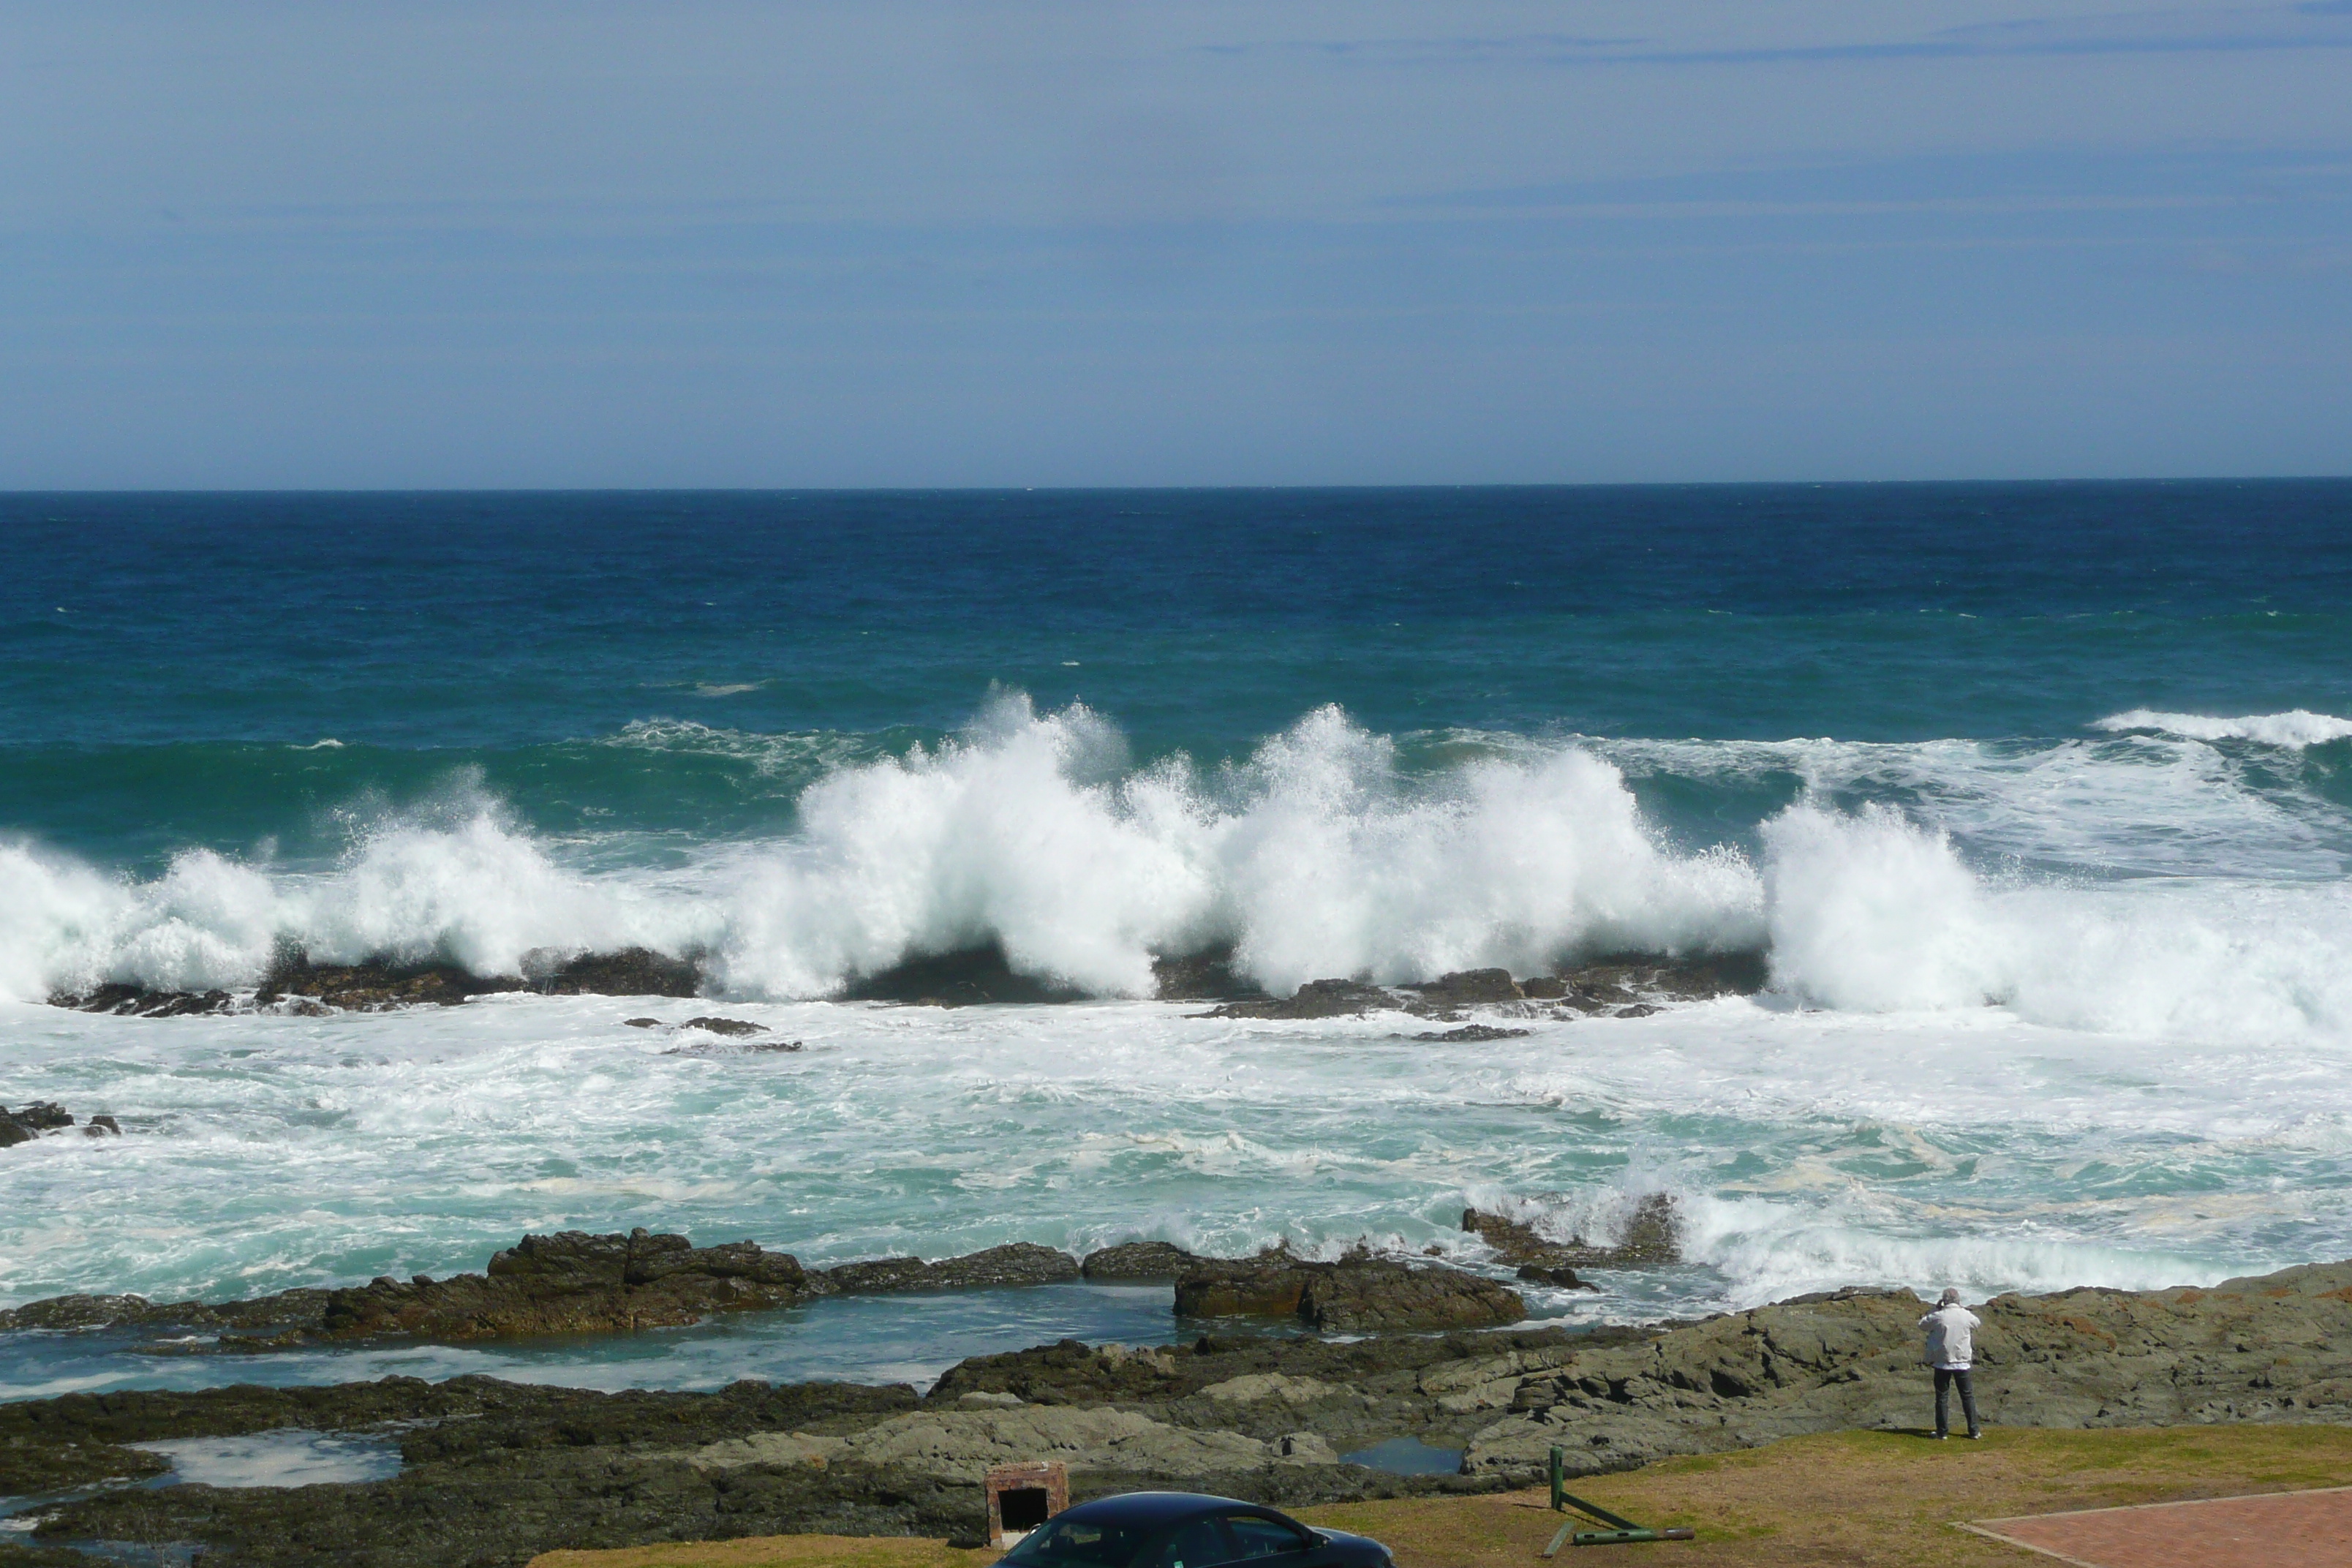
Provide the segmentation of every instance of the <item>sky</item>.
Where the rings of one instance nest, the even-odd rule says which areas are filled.
[[[2127,0],[1643,0],[1637,4],[929,0],[0,0],[0,489],[529,488],[1486,483],[2336,474],[2352,472],[2352,0],[2137,7]]]

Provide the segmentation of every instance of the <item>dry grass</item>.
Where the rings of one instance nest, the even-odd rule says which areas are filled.
[[[1950,1527],[1953,1521],[2352,1483],[2352,1426],[2234,1426],[2087,1431],[1991,1431],[1981,1444],[1894,1433],[1846,1433],[1795,1439],[1741,1453],[1670,1460],[1631,1473],[1575,1482],[1575,1493],[1649,1526],[1696,1526],[1699,1541],[1607,1549],[1601,1563],[1654,1558],[1688,1567],[1790,1568],[1863,1563],[1874,1568],[2019,1568],[2050,1560]],[[1343,1505],[1301,1510],[1302,1519],[1374,1536],[1390,1545],[1402,1568],[1528,1568],[1562,1521],[1539,1492]],[[950,1550],[935,1542],[787,1536],[726,1542],[543,1554],[531,1568],[982,1568],[994,1554]],[[1588,1554],[1563,1547],[1562,1564],[1582,1562]]]
[[[996,1552],[954,1550],[937,1541],[899,1538],[856,1538],[814,1535],[791,1535],[702,1543],[668,1544],[608,1551],[557,1551],[534,1557],[528,1568],[985,1568],[998,1558]]]

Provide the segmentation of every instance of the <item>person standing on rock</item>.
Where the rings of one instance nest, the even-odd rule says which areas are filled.
[[[1936,1426],[1934,1436],[1938,1441],[1948,1438],[1948,1395],[1957,1384],[1970,1440],[1980,1438],[1981,1429],[1972,1388],[1972,1332],[1981,1321],[1961,1304],[1958,1289],[1948,1288],[1943,1291],[1937,1308],[1918,1321],[1926,1331],[1925,1360],[1934,1370]]]

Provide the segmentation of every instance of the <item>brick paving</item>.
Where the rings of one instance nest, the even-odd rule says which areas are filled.
[[[1965,1526],[1976,1532],[2027,1547],[2084,1568],[2344,1568],[2352,1563],[2352,1488],[2335,1489],[1981,1521]]]

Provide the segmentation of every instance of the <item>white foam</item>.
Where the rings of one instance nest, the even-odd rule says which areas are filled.
[[[1987,883],[1965,867],[1945,832],[1912,824],[1884,805],[1839,814],[1802,802],[1766,825],[1772,969],[1780,984],[1823,1006],[1873,1012],[2004,1005],[2023,1018],[2061,1026],[2213,1040],[2266,1039],[2287,1034],[2352,1035],[2352,889],[2341,882],[2302,884],[2182,879],[2100,884]]]
[[[788,837],[709,847],[682,867],[635,869],[533,837],[464,781],[423,808],[370,817],[340,866],[299,872],[192,850],[148,882],[122,880],[26,845],[0,846],[0,995],[25,999],[110,979],[187,989],[252,984],[284,941],[323,961],[446,957],[483,973],[517,973],[533,950],[703,952],[722,984],[745,996],[812,997],[910,958],[997,942],[1017,968],[1104,995],[1149,995],[1153,956],[1232,942],[1241,967],[1276,991],[1332,974],[1399,982],[1494,964],[1524,973],[1607,949],[1691,953],[1769,947],[1778,984],[1803,1002],[1865,1014],[2005,1007],[2035,1023],[2213,1040],[2352,1034],[2352,896],[2340,874],[2341,812],[2315,795],[2294,810],[2252,788],[2204,742],[2137,736],[2011,754],[1975,742],[1872,748],[1840,742],[1513,743],[1422,773],[1335,708],[1312,712],[1242,763],[1204,773],[1181,757],[1137,769],[1116,729],[1080,705],[1045,714],[1007,695],[965,734],[898,756],[838,762],[798,795],[799,824]],[[1643,813],[1623,771],[1708,768],[1798,772],[1818,788],[1761,827],[1762,856],[1669,846]],[[2116,880],[2099,825],[2117,817],[2134,844],[2171,837],[2176,853],[2120,868],[2176,874]],[[2101,879],[1987,871],[1989,849],[2099,868]],[[631,743],[738,750],[748,739],[690,727],[637,732]],[[1835,795],[1897,787],[1927,822],[1881,803],[1840,808]]]
[[[2297,709],[2274,714],[2221,717],[2137,709],[2096,720],[2094,727],[2112,732],[2150,731],[2198,741],[2246,740],[2271,746],[2299,749],[2352,737],[2352,720]]]

